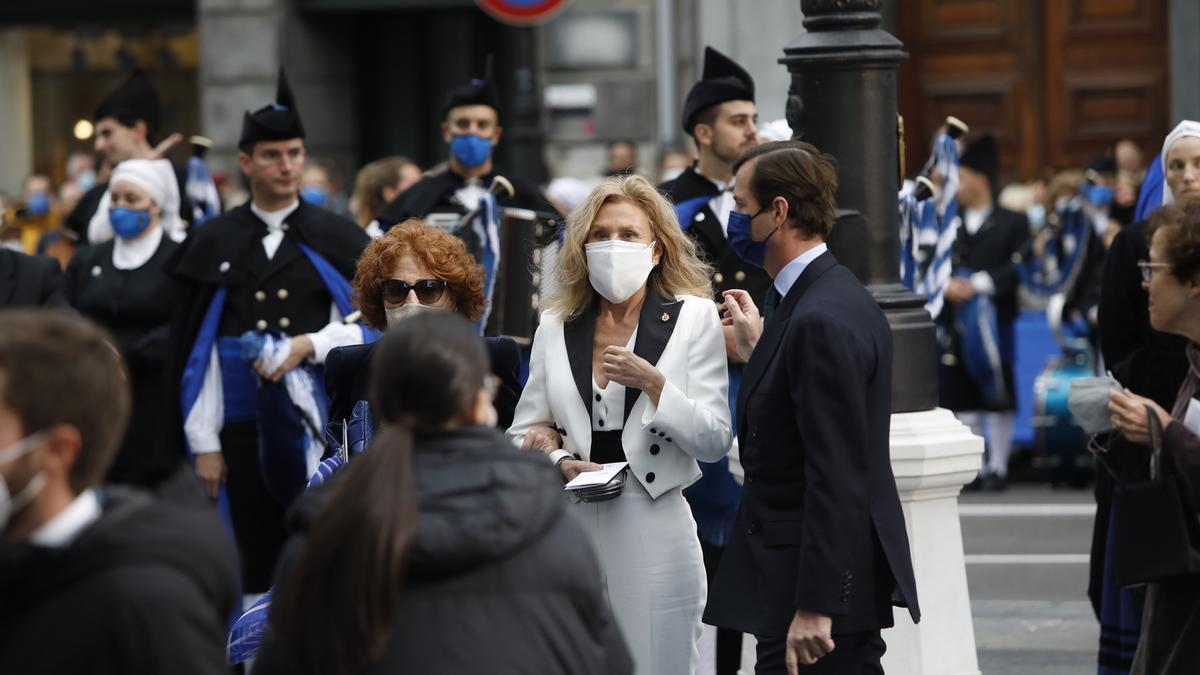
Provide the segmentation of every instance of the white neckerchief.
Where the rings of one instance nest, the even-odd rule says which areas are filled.
[[[477,208],[481,199],[487,194],[487,189],[483,186],[481,178],[476,177],[464,179],[465,185],[454,192],[454,197],[469,211],[473,210]]]
[[[774,281],[774,288],[784,298],[809,264],[819,256],[827,251],[827,244],[822,242],[798,256],[783,267],[777,275]]]
[[[29,542],[37,546],[52,548],[65,548],[71,544],[83,530],[100,518],[101,512],[99,500],[93,489],[88,489],[79,495],[62,511],[41,526],[30,535]]]
[[[115,236],[112,254],[112,261],[115,268],[121,270],[130,270],[139,268],[146,264],[158,249],[163,237],[163,228],[156,224],[141,236],[130,240]]]
[[[717,218],[724,234],[728,236],[727,231],[729,214],[734,207],[733,191],[736,179],[734,178],[727,182],[724,182],[702,175],[697,168],[696,172],[711,182],[719,189],[720,193],[714,196],[708,203],[709,208]]]
[[[281,209],[274,211],[265,211],[251,201],[250,210],[265,223],[269,233],[263,237],[262,241],[268,260],[272,259],[284,237],[283,225],[285,220],[299,205],[298,199],[291,204]]]
[[[969,236],[974,236],[982,227],[986,222],[992,211],[992,205],[978,208],[967,208],[963,214],[963,224]]]

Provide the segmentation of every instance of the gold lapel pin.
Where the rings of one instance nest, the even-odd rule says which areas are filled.
[[[661,320],[664,322],[668,322],[670,318],[669,314],[665,312],[661,315]]]

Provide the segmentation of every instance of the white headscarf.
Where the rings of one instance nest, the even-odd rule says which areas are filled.
[[[1162,193],[1163,199],[1163,205],[1174,203],[1175,199],[1166,180],[1167,170],[1167,156],[1172,145],[1181,138],[1190,137],[1200,138],[1200,122],[1189,120],[1182,120],[1167,136],[1162,147],[1161,160],[1164,180]]]
[[[95,244],[113,239],[114,233],[107,214],[111,205],[111,187],[120,181],[130,182],[143,189],[160,209],[159,225],[172,240],[179,242],[186,238],[186,227],[179,214],[181,199],[174,169],[169,160],[163,159],[148,160],[144,159],[130,159],[119,163],[113,171],[106,190],[89,225],[87,234],[89,243]]]

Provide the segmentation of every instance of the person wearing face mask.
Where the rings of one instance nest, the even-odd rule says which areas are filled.
[[[20,239],[23,250],[28,253],[35,252],[39,239],[46,233],[58,227],[61,216],[53,198],[51,181],[46,175],[34,174],[26,177],[22,198],[17,205],[14,213],[13,224],[20,229]]]
[[[409,317],[431,311],[443,311],[457,314],[476,322],[484,309],[483,270],[467,250],[461,239],[418,220],[411,220],[394,227],[369,245],[358,261],[353,283],[355,296],[365,324],[379,331],[387,331]],[[326,360],[326,388],[331,402],[329,420],[335,423],[351,419],[355,403],[367,399],[371,363],[377,343],[340,347],[331,351]],[[502,337],[483,338],[498,385],[495,403],[498,419],[493,425],[503,429],[509,427],[522,387],[519,377],[521,352],[513,340]]]
[[[502,137],[499,100],[490,71],[482,79],[474,79],[451,90],[442,111],[441,135],[449,150],[449,161],[446,170],[430,173],[399,195],[377,214],[374,223],[382,232],[411,218],[419,218],[439,227],[450,228],[465,215],[475,210],[497,174],[493,154]],[[517,175],[505,174],[515,190],[512,197],[498,200],[499,206],[527,209],[553,217],[558,213],[537,188]]]
[[[595,553],[563,499],[555,469],[538,453],[518,451],[494,426],[486,352],[467,319],[453,312],[422,312],[397,323],[381,338],[371,364],[371,401],[384,426],[372,445],[328,481],[306,493],[291,514],[294,535],[279,569],[269,623],[253,672],[261,675],[369,672],[438,675],[469,673],[569,673],[573,675],[628,675],[634,669],[609,607]]]
[[[880,661],[885,649],[880,630],[894,625],[893,604],[907,607],[914,622],[921,620],[905,524],[890,460],[889,439],[892,383],[892,334],[879,305],[852,272],[838,263],[825,244],[836,218],[837,175],[833,158],[805,141],[767,142],[742,155],[735,165],[737,230],[749,232],[739,251],[762,264],[773,280],[765,324],[749,294],[738,289],[726,292],[726,319],[747,362],[737,405],[737,430],[745,481],[734,533],[723,555],[704,621],[757,636],[758,675],[811,674],[864,675],[883,672]]]
[[[125,80],[99,103],[93,115],[95,126],[94,150],[112,167],[128,159],[162,159],[183,137],[176,132],[157,142],[162,120],[162,107],[156,88],[142,68],[135,68]],[[112,240],[116,234],[107,218],[109,211],[107,182],[97,182],[94,177],[90,186],[64,221],[64,226],[77,234],[81,241],[96,244]],[[186,171],[175,171],[177,190],[180,195],[179,214],[181,223],[193,224],[194,210],[186,190]],[[182,226],[179,232],[167,232],[177,241],[182,240]]]
[[[705,53],[703,77],[689,92],[682,113],[684,131],[694,139],[700,158],[675,179],[660,186],[672,200],[681,226],[698,247],[700,256],[714,266],[712,278],[716,302],[722,302],[721,292],[734,288],[746,290],[757,303],[762,303],[771,282],[759,263],[743,260],[730,245],[734,179],[732,164],[743,151],[758,144],[758,119],[753,78],[742,67],[710,46]],[[710,583],[729,538],[741,490],[730,470],[727,458],[710,465],[702,463],[703,478],[685,492],[699,526],[699,533]],[[733,675],[739,668],[742,638],[736,631],[721,630],[716,636],[716,675]],[[735,405],[744,362],[738,354],[730,330],[726,330],[726,353],[729,361],[730,405]]]
[[[169,673],[212,675],[229,672],[224,667],[225,627],[237,598],[236,554],[214,510],[167,503],[131,487],[101,485],[129,422],[130,393],[125,371],[109,336],[92,322],[71,313],[12,309],[0,318],[0,673],[80,673],[138,675]]]
[[[167,408],[171,399],[165,374],[174,287],[166,273],[166,262],[179,246],[167,233],[183,230],[178,211],[180,197],[172,167],[167,160],[130,159],[118,165],[108,183],[111,222],[116,236],[112,241],[79,249],[65,272],[67,293],[73,308],[110,330],[126,363],[130,378],[133,424],[128,431],[108,475],[109,481],[153,488],[183,464],[184,456],[172,450],[167,440]]]
[[[1123,386],[1167,409],[1172,406],[1188,371],[1187,338],[1152,325],[1149,312],[1150,299],[1144,287],[1141,263],[1151,259],[1146,235],[1148,222],[1144,219],[1123,228],[1113,239],[1105,258],[1099,305],[1100,350],[1105,364]],[[1097,513],[1093,529],[1088,593],[1101,627],[1101,637],[1113,638],[1139,632],[1138,611],[1127,611],[1132,607],[1141,608],[1141,591],[1119,588],[1114,578],[1109,548],[1110,528],[1114,506],[1112,497],[1114,478],[1106,471],[1097,471],[1095,490]],[[1200,122],[1183,120],[1164,139],[1161,156],[1156,159],[1162,180],[1161,193],[1151,204],[1139,203],[1137,211],[1156,210],[1179,200],[1200,198]],[[1109,443],[1111,456],[1125,456],[1128,442],[1117,434]],[[1132,656],[1132,649],[1116,654],[1128,661]],[[1147,200],[1158,194],[1152,188],[1142,193]],[[1100,658],[1114,658],[1111,653]]]
[[[1183,338],[1187,344],[1183,381],[1171,405],[1166,406],[1134,389],[1108,391],[1112,426],[1127,443],[1119,448],[1109,447],[1110,464],[1121,480],[1141,481],[1155,472],[1147,451],[1153,437],[1158,439],[1163,455],[1170,458],[1170,469],[1162,469],[1164,475],[1176,480],[1185,519],[1196,519],[1200,502],[1200,425],[1193,419],[1200,404],[1200,208],[1200,199],[1190,195],[1186,179],[1180,179],[1170,188],[1173,201],[1152,214],[1146,227],[1149,238],[1148,259],[1137,262],[1143,286],[1148,296],[1148,319],[1152,329]],[[1184,575],[1147,584],[1141,620],[1141,633],[1130,671],[1133,675],[1170,675],[1194,672],[1200,655],[1200,583],[1195,575]],[[1193,162],[1176,164],[1175,171],[1185,173],[1200,170],[1200,153],[1193,154]],[[1171,180],[1171,160],[1186,156],[1186,152],[1169,147],[1163,152],[1167,160],[1166,176]],[[1123,544],[1118,536],[1113,545]]]
[[[627,462],[628,466],[598,493],[584,493],[573,507],[596,545],[617,621],[631,649],[638,674],[689,674],[696,669],[706,588],[703,560],[695,522],[681,490],[702,476],[697,461],[716,462],[726,455],[732,442],[723,331],[713,303],[708,267],[697,257],[695,243],[682,232],[669,202],[643,177],[607,178],[568,218],[566,236],[557,260],[557,290],[542,315],[532,347],[529,376],[508,434],[524,447],[545,452],[567,482],[606,463]]]

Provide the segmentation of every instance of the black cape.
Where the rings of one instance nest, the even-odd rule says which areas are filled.
[[[433,212],[446,212],[464,215],[470,210],[453,200],[454,193],[465,185],[464,179],[450,169],[428,175],[395,198],[377,217],[379,225],[385,231],[394,225],[412,218],[423,218]],[[513,184],[515,195],[511,198],[498,201],[499,206],[532,210],[552,218],[557,216],[557,211],[534,185],[508,174],[501,174]],[[481,177],[482,185],[486,188],[498,173],[494,171]]]
[[[50,549],[24,544],[0,544],[0,673],[80,673],[133,675],[167,673],[202,675],[229,673],[225,660],[226,626],[238,599],[236,557],[226,532],[212,508],[190,508],[168,504],[129,488],[106,488],[100,491],[103,514],[64,549]]]
[[[302,242],[316,251],[346,279],[352,279],[358,258],[370,239],[355,223],[300,200],[299,205],[287,218],[285,236],[273,258],[266,260],[261,241],[267,227],[245,204],[203,224],[186,239],[166,266],[176,283],[167,366],[171,401],[166,419],[170,450],[186,454],[184,420],[180,391],[187,360],[217,288],[224,286],[229,290],[219,329],[220,336],[236,336],[260,326],[285,327],[289,336],[315,331],[328,324],[331,298],[325,285],[298,246]],[[222,450],[228,469],[226,486],[231,505],[231,513],[245,571],[244,584],[247,592],[265,592],[285,535],[282,506],[268,492],[260,476],[257,455],[257,424],[252,421],[225,424],[221,433]]]
[[[961,227],[952,252],[954,273],[964,270],[988,272],[994,281],[993,301],[996,311],[1003,371],[1007,392],[1007,400],[990,406],[985,404],[983,394],[967,372],[955,323],[954,307],[947,303],[937,321],[943,326],[943,358],[939,367],[939,374],[941,406],[954,411],[994,410],[999,411],[1015,411],[1014,344],[1014,324],[1018,312],[1019,258],[1029,238],[1028,221],[1024,215],[995,206],[986,221],[974,235],[970,235]],[[946,355],[953,355],[953,359],[945,359]]]
[[[66,270],[67,291],[73,307],[109,330],[116,341],[128,369],[132,391],[132,412],[130,424],[118,455],[108,474],[108,481],[132,484],[153,489],[183,462],[185,456],[167,446],[165,422],[168,402],[178,397],[169,395],[166,366],[173,287],[165,272],[166,261],[179,246],[164,234],[157,250],[140,268],[126,270],[116,269],[112,259],[115,241],[79,249]]]
[[[765,271],[742,260],[730,245],[718,219],[706,202],[719,195],[720,191],[714,183],[697,172],[694,165],[683,171],[678,177],[659,186],[676,206],[694,200],[704,200],[703,206],[696,210],[688,223],[679,223],[698,245],[700,257],[714,267],[713,277],[714,297],[718,304],[723,303],[722,291],[732,289],[745,289],[761,308],[772,281]]]

